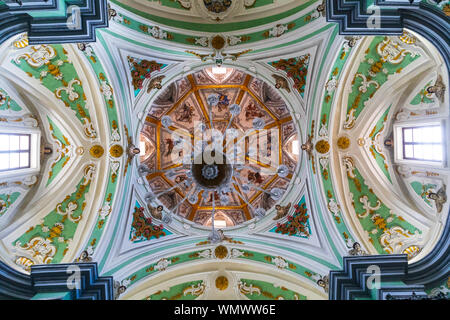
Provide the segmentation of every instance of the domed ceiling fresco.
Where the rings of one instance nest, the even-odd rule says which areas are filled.
[[[344,269],[343,257],[352,256],[407,254],[408,265],[425,259],[445,232],[449,209],[448,194],[450,175],[448,163],[450,127],[449,120],[448,70],[443,57],[433,45],[419,34],[406,28],[402,35],[340,36],[338,24],[326,20],[325,2],[284,0],[110,0],[109,5],[109,27],[96,30],[96,42],[30,45],[26,32],[12,37],[0,45],[0,135],[26,134],[31,138],[27,151],[0,142],[0,166],[5,165],[3,153],[30,153],[30,165],[15,172],[0,169],[0,260],[21,274],[29,274],[35,266],[49,264],[97,262],[99,274],[115,278],[115,299],[282,299],[297,300],[329,298],[329,272]]]
[[[264,82],[242,72],[231,68],[224,68],[223,74],[218,75],[214,74],[215,69],[207,68],[173,83],[159,95],[150,108],[140,139],[150,146],[141,157],[142,162],[152,173],[147,176],[150,188],[160,195],[160,199],[168,209],[187,219],[203,225],[211,225],[211,214],[214,196],[216,215],[216,222],[221,219],[228,226],[233,226],[253,218],[257,209],[269,210],[275,203],[270,194],[271,189],[284,191],[295,169],[299,151],[298,137],[286,104],[276,91]],[[190,138],[189,146],[195,144],[195,140],[207,139],[202,135],[196,139],[195,135],[201,133],[194,125],[203,125],[209,129],[211,121],[223,144],[219,150],[225,154],[227,149],[238,147],[243,149],[238,153],[232,155],[244,159],[229,166],[232,181],[225,183],[212,180],[210,185],[201,192],[197,185],[202,183],[202,177],[198,180],[190,162],[184,164],[182,143],[174,137],[177,132]],[[263,122],[262,130],[253,132],[254,139],[250,142],[252,136],[249,132],[255,119]],[[266,152],[251,152],[250,148],[254,141],[256,149],[261,149],[263,143],[266,147]],[[280,177],[277,173],[280,165],[286,172]],[[217,96],[217,102],[211,106],[208,100]],[[170,119],[170,128],[166,128],[161,123]],[[233,142],[224,139],[232,135]],[[296,142],[296,150],[292,146],[292,142]],[[234,110],[233,106],[242,106]],[[170,191],[162,194],[165,189]],[[283,196],[281,191],[278,197]]]

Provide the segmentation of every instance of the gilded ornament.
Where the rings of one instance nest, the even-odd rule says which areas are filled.
[[[417,40],[413,35],[408,32],[404,30],[403,33],[399,38],[403,43],[410,44],[414,44]]]
[[[98,159],[99,158],[103,156],[104,152],[104,148],[102,146],[98,145],[93,145],[95,146],[91,147],[90,151],[89,151],[91,156]]]
[[[347,149],[350,145],[350,139],[347,137],[343,136],[339,138],[337,142],[337,146],[341,149]]]
[[[420,253],[421,249],[417,246],[413,245],[414,246],[410,246],[404,250],[403,251],[402,253],[408,255],[408,260],[409,260],[416,256]]]
[[[220,245],[216,247],[214,252],[216,257],[220,259],[224,259],[227,256],[228,252],[227,248],[225,246],[221,245]]]
[[[228,279],[224,276],[220,276],[216,278],[215,282],[216,288],[222,291],[227,289],[228,287]]]
[[[363,138],[358,138],[358,145],[360,146],[364,146],[365,144],[365,139]]]
[[[18,40],[13,43],[14,47],[21,49],[27,47],[29,45],[29,41],[27,35],[28,34],[23,34]]]
[[[113,145],[110,149],[110,155],[113,157],[118,158],[122,156],[124,152],[123,147],[119,145],[115,144],[117,145]]]
[[[218,14],[222,13],[227,11],[228,9],[232,4],[232,0],[203,0],[203,2],[207,10],[213,13]]]
[[[221,35],[216,35],[216,36],[212,38],[211,43],[212,47],[217,50],[221,50],[225,45],[226,42],[224,37],[220,36]]]
[[[83,155],[84,153],[84,148],[82,147],[77,147],[75,150],[76,154],[79,155]]]
[[[330,148],[329,142],[325,140],[320,140],[316,143],[315,147],[318,152],[322,154],[324,154],[328,152]]]

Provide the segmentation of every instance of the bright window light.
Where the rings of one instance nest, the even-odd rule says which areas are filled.
[[[224,220],[214,220],[214,227],[217,228],[225,228],[226,226],[226,221]]]
[[[297,140],[293,140],[292,143],[292,151],[291,149],[292,154],[297,155],[299,155],[299,141]]]
[[[15,169],[30,168],[30,142],[31,136],[28,134],[0,134],[0,171],[7,171]]]
[[[146,152],[146,145],[145,141],[141,140],[140,141],[140,148],[139,146],[140,152],[140,156],[145,156]]]
[[[433,126],[411,127],[403,128],[403,157],[406,159],[436,161],[443,161],[442,129],[441,125],[431,125]]]
[[[222,75],[226,74],[227,71],[226,68],[222,67],[212,67],[212,73],[216,75]]]

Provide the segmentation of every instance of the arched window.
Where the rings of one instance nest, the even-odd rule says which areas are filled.
[[[39,173],[40,167],[40,142],[41,134],[38,129],[30,128],[14,128],[0,128],[0,178],[16,177],[24,175]]]
[[[10,134],[0,133],[0,171],[7,171],[19,169],[30,168],[31,162],[31,134]]]
[[[403,158],[410,160],[422,160],[438,162],[443,162],[442,127],[438,123],[437,125],[410,127],[402,127],[403,151]]]
[[[419,164],[434,166],[446,166],[446,140],[444,137],[446,132],[444,124],[442,121],[433,121],[435,122],[421,123],[410,123],[394,124],[395,154],[396,162],[413,162]]]

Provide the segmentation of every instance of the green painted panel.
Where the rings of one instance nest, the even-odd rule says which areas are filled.
[[[70,61],[67,55],[67,52],[62,45],[51,45],[47,46],[31,46],[31,53],[26,53],[12,60],[12,63],[16,65],[30,76],[40,80],[41,84],[55,95],[55,97],[63,102],[66,107],[71,109],[84,127],[84,132],[87,137],[92,138],[96,137],[96,133],[91,126],[92,125],[89,111],[86,106],[86,97],[80,80],[74,65]],[[34,58],[38,59],[38,63],[33,62]],[[43,60],[39,61],[41,57]]]
[[[116,20],[122,25],[147,36],[166,41],[174,42],[201,47],[203,46],[195,41],[197,38],[189,35],[175,32],[168,32],[162,29],[158,26],[154,24],[145,24],[138,21],[125,14],[118,13],[119,19]],[[232,36],[240,38],[239,44],[248,43],[252,43],[268,39],[274,37],[274,36],[270,34],[271,28],[260,31],[244,34],[238,34]],[[285,24],[287,29],[283,34],[285,34],[301,28],[313,21],[319,18],[319,15],[312,15],[316,11],[313,10],[308,13]],[[204,31],[211,32],[211,27]],[[216,26],[214,26],[215,31]]]
[[[113,3],[135,14],[159,24],[170,26],[187,30],[201,31],[210,33],[213,25],[213,31],[218,33],[223,32],[227,32],[256,27],[281,20],[303,10],[309,6],[316,2],[316,0],[311,0],[297,7],[279,14],[263,18],[242,22],[218,24],[211,24],[193,23],[182,21],[174,20],[146,13],[124,4],[117,0],[109,0]]]
[[[271,283],[259,280],[245,279],[239,279],[245,287],[251,286],[255,291],[249,292],[244,295],[251,300],[307,300],[307,297],[298,293],[288,289],[282,286],[278,287]],[[241,293],[245,294],[244,293],[241,289]]]
[[[255,0],[255,2],[252,6],[246,7],[246,9],[250,9],[262,7],[267,5],[275,3],[274,2],[274,0]]]
[[[202,250],[194,251],[171,257],[163,259],[157,262],[151,264],[140,269],[136,272],[128,277],[127,278],[130,282],[131,285],[152,274],[159,272],[161,268],[158,263],[163,266],[168,264],[167,268],[184,263],[211,257],[211,249],[206,249]],[[288,270],[308,279],[315,282],[312,277],[317,274],[311,270],[302,266],[279,257],[274,257],[263,253],[245,250],[241,250],[241,255],[236,259],[245,259],[273,265],[277,265],[278,261],[278,268]],[[280,265],[279,261],[284,261]],[[166,270],[164,266],[161,270]]]
[[[59,147],[61,153],[60,159],[52,163],[51,168],[49,172],[48,178],[46,186],[50,185],[56,177],[68,162],[70,158],[65,152],[67,147],[71,145],[71,144],[61,131],[49,117],[47,117],[50,127],[50,131],[52,135],[53,139],[59,141],[60,146]]]
[[[433,81],[429,81],[420,91],[411,101],[410,104],[413,105],[419,105],[435,103],[433,99],[428,97],[428,93],[426,89],[430,86],[431,86]]]
[[[368,232],[369,240],[373,245],[379,254],[386,254],[385,248],[380,244],[380,238],[383,233],[392,227],[399,226],[413,235],[417,230],[420,234],[421,231],[406,221],[400,216],[398,216],[394,213],[383,203],[365,183],[364,179],[358,169],[354,167],[353,171],[354,177],[348,176],[349,189],[353,196],[353,205],[356,213],[364,230]],[[367,197],[370,209],[364,208],[363,197]]]
[[[338,83],[340,77],[351,52],[352,48],[346,48],[342,45],[332,67],[329,75],[320,113],[321,114],[320,119],[321,123],[319,125],[323,125],[328,128],[331,115],[330,115],[336,88],[332,83]],[[330,177],[330,167],[328,163],[326,166],[319,165],[320,171],[320,176],[322,180],[324,194],[326,195],[328,200],[337,203],[333,183]],[[351,234],[344,221],[339,213],[334,214],[330,212],[330,214],[333,214],[335,224],[339,232],[342,236],[345,242],[349,241]],[[315,121],[313,120],[310,127],[312,137],[317,131]],[[311,162],[311,168],[314,173],[316,173],[315,164],[315,159],[313,158]]]
[[[200,292],[203,293],[204,291],[203,280],[199,280],[195,281],[192,281],[179,284],[169,288],[169,290],[165,291],[159,291],[143,299],[144,300],[180,300],[184,301],[189,300],[194,300],[198,298]],[[193,291],[188,289],[199,288],[196,295]]]
[[[420,182],[416,181],[414,181],[410,183],[410,184],[413,189],[416,193],[416,194],[420,196],[426,204],[430,207],[432,207],[432,205],[428,197],[427,197],[430,191],[432,190],[436,191],[437,185],[435,184],[428,183],[424,184]]]
[[[119,121],[118,116],[117,103],[114,96],[114,91],[110,84],[108,77],[101,62],[95,53],[92,47],[87,48],[89,49],[83,51],[86,58],[97,77],[97,80],[103,94],[104,104],[108,117],[108,122],[111,135],[116,143],[120,143],[123,138],[121,135],[118,125]],[[114,199],[115,194],[117,190],[117,179],[120,172],[121,164],[117,161],[113,161],[110,166],[109,177],[105,192],[104,200],[104,204],[98,217],[94,228],[88,242],[88,245],[95,249],[105,229],[105,225],[108,221],[111,210],[111,205]]]
[[[53,263],[59,263],[63,258],[67,251],[69,244],[72,240],[78,226],[79,221],[83,218],[83,213],[85,206],[85,195],[89,192],[94,166],[89,164],[84,170],[84,175],[76,187],[76,190],[64,199],[43,219],[41,223],[32,227],[27,231],[12,244],[21,251],[25,251],[29,253],[35,258],[41,260],[44,264]]]
[[[388,163],[385,155],[379,152],[378,151],[374,144],[377,135],[385,129],[385,122],[386,124],[388,114],[391,106],[386,109],[386,110],[377,122],[369,136],[372,140],[372,144],[369,149],[377,164],[383,173],[392,184],[392,180],[388,168]]]
[[[0,88],[0,111],[12,110],[13,111],[20,111],[23,109],[17,103],[17,102],[10,97],[5,90]]]
[[[352,90],[349,96],[347,110],[347,115],[350,119],[352,112],[354,118],[353,125],[348,126],[350,128],[354,126],[354,122],[364,108],[367,101],[371,99],[378,90],[387,80],[389,75],[397,73],[401,73],[401,70],[417,59],[420,55],[399,47],[386,37],[380,36],[375,36],[365,53],[364,59],[360,64],[352,82]]]
[[[164,6],[172,8],[180,9],[185,10],[190,10],[185,8],[180,4],[180,2],[176,0],[147,0],[151,2],[155,2],[159,3]]]
[[[18,198],[21,194],[20,192],[13,192],[11,193],[4,193],[0,194],[0,217],[5,214],[8,210]]]

